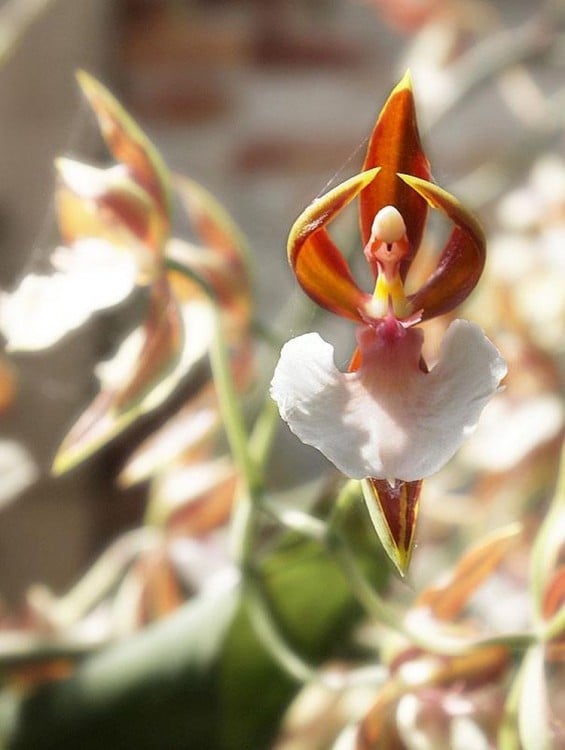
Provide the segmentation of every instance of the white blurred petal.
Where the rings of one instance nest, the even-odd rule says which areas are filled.
[[[67,273],[76,287],[76,295],[80,294],[84,299],[84,303],[92,311],[108,308],[120,303],[134,290],[138,269],[134,255],[124,250],[120,250],[110,243],[99,239],[84,239],[76,242],[71,248],[58,246],[51,259],[53,264],[58,270]]]
[[[116,390],[126,385],[131,375],[135,370],[138,359],[141,353],[145,338],[143,326],[139,326],[126,336],[114,354],[110,359],[99,362],[95,368],[95,373],[100,383],[103,390]]]
[[[209,349],[214,336],[215,326],[215,315],[212,306],[206,301],[195,300],[181,306],[181,314],[185,336],[180,360],[170,374],[161,380],[158,387],[149,393],[144,401],[146,410],[155,407],[170,393],[175,389],[178,384],[202,358]]]
[[[35,481],[38,475],[38,470],[29,453],[18,443],[12,440],[2,439],[0,443],[0,508],[13,500],[19,494]]]
[[[445,750],[445,745],[437,735],[437,731],[434,731],[432,735],[419,725],[419,720],[423,711],[421,703],[417,696],[412,694],[406,694],[399,700],[396,712],[397,727],[402,741],[408,750]]]
[[[358,746],[357,741],[358,733],[358,729],[357,725],[349,725],[343,729],[340,733],[331,749],[332,750],[355,750]]]
[[[497,389],[506,372],[504,360],[479,327],[459,319],[451,324],[441,345],[439,361],[430,373],[421,372],[419,365],[423,335],[421,331],[410,329],[392,339],[365,331],[365,343],[360,339],[364,363],[356,373],[341,373],[333,363],[333,348],[314,333],[293,339],[284,346],[272,382],[271,393],[290,429],[305,443],[316,447],[344,474],[353,478],[395,478],[410,482],[437,472],[453,455],[474,428],[485,405]]]
[[[556,269],[547,270],[532,274],[523,280],[514,292],[515,305],[523,320],[527,322],[534,339],[539,346],[552,350],[563,350],[565,329],[565,300],[563,274]]]
[[[554,152],[543,156],[536,162],[532,170],[531,181],[533,187],[547,203],[554,204],[565,203],[565,160]]]
[[[209,461],[204,461],[186,465],[179,464],[171,470],[162,472],[153,483],[151,491],[151,498],[156,514],[161,510],[167,512],[184,507],[203,497],[234,475],[233,464],[225,456]]]
[[[12,351],[30,351],[50,347],[71,330],[83,324],[89,316],[90,310],[67,276],[61,273],[56,273],[49,276],[30,274],[25,277],[12,293],[0,292],[0,330],[7,340],[6,349]]]
[[[522,235],[502,234],[492,238],[490,244],[490,250],[487,262],[489,271],[495,275],[496,279],[506,284],[519,284],[526,275],[534,271],[538,262],[537,253],[532,251],[532,240]]]
[[[159,380],[158,384],[146,394],[141,403],[142,412],[149,411],[161,403],[176,387],[179,382],[204,355],[209,348],[214,334],[215,319],[213,310],[209,302],[196,300],[182,305],[181,314],[185,336],[182,352],[179,360],[171,372]],[[95,371],[103,390],[117,390],[126,386],[134,371],[144,343],[144,328],[140,326],[132,331],[124,340],[112,358],[101,362],[96,366]]]
[[[561,399],[557,395],[543,394],[518,403],[504,399],[495,399],[486,408],[479,427],[464,450],[464,457],[479,469],[493,471],[505,471],[512,468],[538,447],[556,437],[563,428],[565,417],[565,410]]]
[[[565,244],[565,224],[560,225],[550,226],[545,229],[541,237],[541,246],[543,261],[549,272],[553,272],[561,274],[561,281],[565,272],[565,254],[564,250]]]
[[[190,588],[194,588],[198,590],[225,587],[230,588],[239,582],[240,574],[227,553],[227,543],[222,533],[208,535],[205,539],[176,538],[169,543],[169,551],[179,573]]]
[[[133,255],[117,249],[109,243],[99,240],[83,240],[70,247],[58,247],[51,258],[55,272],[49,275],[29,274],[23,278],[19,286],[11,292],[0,292],[0,330],[7,341],[6,349],[14,351],[32,351],[46,348],[53,345],[69,332],[81,326],[96,311],[113,306],[123,301],[134,289],[137,272],[137,267]]]
[[[471,717],[459,716],[454,718],[451,724],[451,741],[450,746],[452,750],[489,750],[491,745],[486,735],[480,726]]]
[[[543,199],[530,186],[517,189],[507,194],[500,202],[497,210],[498,220],[506,227],[515,231],[527,231],[535,228],[541,219],[545,208]]]

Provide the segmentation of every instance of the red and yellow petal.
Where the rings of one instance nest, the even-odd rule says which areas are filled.
[[[163,222],[168,224],[169,206],[169,180],[167,170],[159,154],[153,145],[115,98],[102,84],[84,71],[78,71],[77,78],[81,89],[97,117],[102,135],[109,149],[117,161],[126,165],[135,181],[155,200],[157,207],[163,217]]]
[[[486,250],[486,243],[483,231],[475,217],[451,194],[434,184],[409,174],[399,174],[399,178],[410,188],[424,198],[429,206],[440,211],[455,224],[454,228],[442,252],[435,270],[426,283],[415,293],[409,296],[412,312],[422,311],[421,319],[426,320],[450,311],[464,301],[477,284],[485,264]]]
[[[369,241],[373,219],[379,210],[388,205],[396,206],[406,223],[410,252],[403,262],[401,271],[404,278],[420,243],[427,215],[427,204],[425,199],[400,179],[397,173],[405,173],[424,180],[430,180],[430,167],[421,145],[418,129],[410,76],[407,72],[390,95],[383,108],[371,135],[363,169],[380,168],[378,176],[360,196],[360,222],[363,245]]]
[[[354,279],[348,264],[331,239],[325,227],[334,218],[362,191],[374,180],[380,170],[373,169],[363,172],[342,183],[309,205],[296,221],[291,230],[288,241],[288,258],[298,281],[306,293],[319,305],[339,315],[359,322],[363,319],[359,311],[363,309],[370,299],[370,295],[360,289]]]
[[[82,239],[95,237],[104,239],[118,246],[130,247],[139,257],[142,272],[152,270],[151,277],[161,264],[161,254],[164,236],[161,217],[154,209],[154,204],[149,194],[130,177],[128,172],[119,165],[106,169],[101,169],[66,158],[59,158],[55,163],[58,174],[56,190],[56,209],[60,233],[67,245],[71,246]]]

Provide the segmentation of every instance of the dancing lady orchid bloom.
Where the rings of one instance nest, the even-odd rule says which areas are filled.
[[[485,262],[485,237],[475,218],[451,195],[430,181],[430,167],[420,144],[410,80],[408,73],[392,92],[379,117],[370,140],[363,171],[314,201],[300,216],[290,232],[288,247],[289,261],[301,287],[317,304],[357,324],[357,345],[347,373],[340,372],[334,364],[333,347],[313,332],[289,341],[282,349],[270,391],[290,429],[305,443],[316,447],[346,476],[363,480],[364,497],[379,537],[401,574],[407,569],[411,555],[422,479],[438,471],[452,456],[476,425],[483,408],[497,389],[507,370],[503,359],[478,326],[461,319],[451,323],[443,340],[437,364],[429,371],[422,357],[423,332],[414,325],[449,311],[465,299],[477,283]],[[358,195],[361,233],[366,258],[375,279],[372,295],[359,288],[347,263],[327,232],[326,225]],[[420,289],[407,295],[403,283],[419,247],[429,207],[441,212],[454,226],[433,273]]]

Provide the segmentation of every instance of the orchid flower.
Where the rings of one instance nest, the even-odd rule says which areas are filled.
[[[429,370],[422,356],[423,334],[415,325],[452,310],[467,297],[479,280],[485,261],[485,239],[479,224],[457,199],[430,181],[430,167],[420,144],[410,80],[408,73],[391,93],[372,132],[362,172],[339,185],[307,207],[291,229],[288,244],[289,261],[300,285],[317,304],[357,324],[357,344],[347,373],[340,372],[333,362],[333,348],[313,332],[289,341],[282,349],[270,391],[290,429],[305,443],[317,448],[346,476],[363,480],[364,494],[374,525],[389,555],[402,574],[407,569],[412,548],[422,479],[438,471],[453,455],[477,423],[482,410],[507,372],[503,358],[477,325],[456,319],[447,330],[436,365]],[[359,199],[361,238],[374,282],[372,295],[357,285],[347,262],[329,236],[326,225],[358,195]],[[403,283],[420,245],[429,207],[441,212],[454,226],[432,274],[420,288],[408,294]]]

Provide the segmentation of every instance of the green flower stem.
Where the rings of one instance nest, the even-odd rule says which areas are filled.
[[[240,401],[234,385],[227,349],[223,334],[220,312],[216,308],[216,325],[210,355],[213,375],[224,427],[230,447],[236,466],[245,485],[250,499],[253,500],[258,496],[260,483],[258,469],[251,456],[248,443],[249,439],[240,407]]]
[[[280,424],[280,419],[276,403],[267,394],[262,408],[254,424],[249,440],[249,451],[263,482],[264,479],[263,474],[268,461],[273,443]]]
[[[262,642],[284,670],[299,682],[316,682],[330,690],[341,691],[348,688],[364,685],[379,687],[387,678],[388,670],[383,667],[360,668],[343,671],[335,669],[319,669],[300,657],[288,644],[277,625],[277,618],[270,605],[268,594],[264,587],[259,574],[254,570],[249,577],[247,590],[249,613],[255,629]]]
[[[254,474],[245,476],[245,481],[237,494],[238,498],[232,520],[231,539],[234,558],[243,569],[252,557],[254,530],[258,509],[264,505],[264,473],[279,423],[279,417],[276,405],[271,399],[267,397],[256,421],[250,436],[246,441],[244,449],[247,454],[247,465],[251,467]]]
[[[321,543],[326,543],[327,529],[325,522],[303,511],[297,509],[281,507],[279,503],[266,499],[262,509],[274,520],[287,529],[299,533],[305,537]]]
[[[278,425],[278,414],[271,399],[267,398],[250,438],[246,430],[232,376],[228,355],[223,337],[220,317],[217,313],[215,335],[211,353],[212,370],[225,429],[235,462],[240,472],[241,484],[232,521],[232,548],[235,559],[242,571],[244,599],[257,634],[269,652],[285,670],[298,681],[309,681],[316,678],[318,672],[293,651],[281,633],[269,603],[267,593],[253,564],[254,542],[258,512],[263,500],[263,472]]]
[[[409,639],[412,644],[432,653],[444,656],[460,656],[479,649],[495,646],[500,646],[506,648],[510,651],[520,654],[537,640],[535,634],[529,633],[504,634],[484,637],[460,637],[444,633],[439,629],[432,632],[426,632],[410,623],[404,622],[401,626],[400,630],[405,637]]]
[[[359,566],[346,540],[339,527],[343,517],[352,504],[358,501],[360,497],[360,483],[356,480],[349,480],[340,492],[329,521],[326,533],[326,545],[329,551],[340,566],[357,598],[368,614],[384,625],[388,626],[397,631],[400,630],[401,616],[387,604],[382,599],[368,581]]]
[[[287,340],[285,336],[279,333],[258,318],[254,318],[252,321],[252,330],[255,335],[275,351],[279,351]]]
[[[255,631],[270,654],[274,656],[281,667],[290,675],[300,682],[307,682],[316,678],[317,670],[310,664],[298,656],[288,644],[282,635],[276,623],[276,614],[272,611],[268,598],[268,594],[265,590],[261,580],[260,575],[257,571],[249,571],[246,583],[246,588],[248,611],[254,626]]]
[[[498,746],[499,750],[520,750],[520,743],[518,729],[518,718],[520,698],[522,690],[522,685],[524,677],[525,658],[521,664],[508,692],[503,712],[498,735]]]
[[[482,209],[502,195],[530,166],[535,155],[548,147],[563,130],[565,119],[565,90],[561,89],[546,99],[544,111],[535,118],[538,127],[523,134],[487,162],[481,164],[448,186],[450,191],[464,203],[472,206],[475,211]]]

